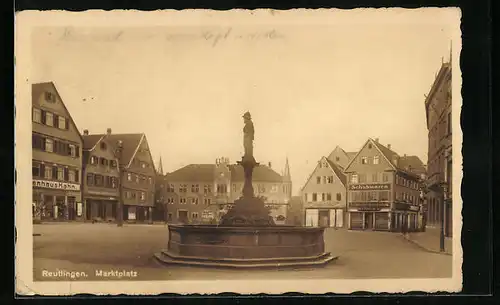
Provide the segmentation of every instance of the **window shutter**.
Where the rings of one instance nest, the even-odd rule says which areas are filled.
[[[75,170],[75,182],[79,182],[79,170]]]
[[[65,168],[64,171],[64,179],[65,181],[69,181],[69,172],[68,168]]]
[[[68,130],[69,130],[69,118],[65,118],[65,129]]]
[[[75,149],[76,157],[80,157],[80,155],[79,146],[77,145],[76,144]]]
[[[44,137],[39,137],[39,139],[41,142],[41,148],[42,150],[46,150],[46,138]]]
[[[41,111],[41,122],[44,124],[46,124],[46,111],[42,110]]]
[[[59,119],[58,121],[59,116],[55,114],[53,116],[54,123],[54,127],[57,128],[59,128]]]
[[[52,169],[52,178],[55,179],[57,178],[57,166],[54,166]]]
[[[54,153],[58,153],[59,151],[59,142],[58,140],[54,140],[53,143],[53,151]]]
[[[40,177],[45,178],[45,164],[41,164],[40,167]]]
[[[37,137],[37,135],[33,134],[32,137],[32,148],[38,148]]]

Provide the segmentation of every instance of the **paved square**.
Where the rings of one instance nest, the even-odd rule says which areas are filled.
[[[232,279],[285,279],[290,278],[319,279],[421,278],[452,277],[452,256],[427,252],[407,241],[399,233],[379,232],[364,232],[328,229],[325,232],[325,246],[327,251],[339,256],[339,259],[324,267],[287,270],[234,270],[190,267],[168,266],[161,265],[153,259],[153,254],[167,247],[168,227],[161,225],[125,225],[120,228],[112,224],[95,224],[64,223],[34,225],[34,234],[41,234],[33,237],[34,265],[34,280],[71,280],[69,272],[64,276],[50,276],[59,271],[70,272],[82,272],[80,277],[75,276],[73,280],[195,280]]]

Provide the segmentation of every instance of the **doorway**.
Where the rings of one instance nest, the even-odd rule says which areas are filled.
[[[373,213],[365,213],[365,229],[372,230],[373,230],[373,222],[374,216],[373,218]]]
[[[329,211],[327,210],[322,210],[320,211],[319,212],[319,226],[322,227],[329,227]]]
[[[178,211],[179,215],[179,221],[182,223],[188,223],[188,212],[186,211]]]

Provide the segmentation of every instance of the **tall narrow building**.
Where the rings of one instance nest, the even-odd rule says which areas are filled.
[[[431,227],[440,227],[443,222],[446,236],[452,236],[452,177],[452,83],[451,52],[450,54],[450,61],[442,63],[439,71],[432,85],[429,93],[426,97],[425,104],[426,117],[428,133],[428,157],[427,164],[428,174],[426,183],[428,191],[426,195],[427,217],[427,225]]]

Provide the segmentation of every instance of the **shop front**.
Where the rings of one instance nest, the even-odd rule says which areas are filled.
[[[152,207],[148,206],[135,205],[124,205],[123,210],[123,220],[132,223],[152,223]]]
[[[389,230],[390,226],[390,203],[377,203],[367,202],[365,203],[351,203],[349,207],[348,216],[348,228],[351,230],[370,230],[385,231]]]
[[[412,232],[419,231],[419,225],[420,207],[416,205],[412,205],[407,203],[394,203],[394,208],[391,214],[391,231],[398,232]]]
[[[33,180],[33,196],[32,205],[33,219],[44,221],[62,221],[83,220],[82,205],[80,188],[79,184],[63,182],[59,182],[43,180]]]
[[[95,221],[99,221],[112,222],[116,220],[118,207],[118,197],[108,195],[98,194],[89,194],[84,196],[85,198],[86,220]]]
[[[314,207],[310,208],[305,208],[305,225],[312,227],[329,227],[340,228],[344,227],[344,217],[345,213],[343,208],[339,207],[331,207],[327,208],[323,207]]]

